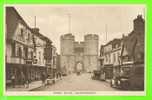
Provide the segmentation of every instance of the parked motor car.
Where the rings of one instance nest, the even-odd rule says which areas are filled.
[[[131,64],[127,65],[122,65],[121,68],[122,71],[121,71],[119,76],[116,77],[111,80],[111,86],[117,88],[123,89],[136,90],[143,90],[144,88],[144,65],[142,64]]]
[[[67,76],[67,73],[62,73],[62,76]]]
[[[93,72],[92,79],[96,80],[100,80],[100,74],[101,74],[100,70],[94,70]]]
[[[55,82],[55,76],[54,78],[52,74],[49,74],[46,80],[46,84],[49,85],[56,83]]]
[[[105,73],[103,69],[101,70],[100,79],[101,81],[105,81],[106,80],[105,75]]]
[[[81,73],[82,72],[78,71],[75,73],[79,76]]]

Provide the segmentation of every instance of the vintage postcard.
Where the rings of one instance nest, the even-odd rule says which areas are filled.
[[[58,4],[37,5],[35,4],[31,5],[25,4],[23,5],[20,4],[16,5],[5,5],[4,23],[5,37],[5,49],[4,84],[4,91],[6,95],[35,95],[39,96],[44,95],[128,95],[145,95],[146,81],[145,50],[146,28],[145,24],[146,20],[146,6],[139,4],[130,4],[132,5],[118,4],[107,5],[99,4],[98,5],[92,4],[80,4],[82,5],[74,4]]]

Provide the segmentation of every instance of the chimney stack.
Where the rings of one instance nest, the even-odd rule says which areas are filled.
[[[35,33],[39,33],[39,28],[32,28],[32,31]]]

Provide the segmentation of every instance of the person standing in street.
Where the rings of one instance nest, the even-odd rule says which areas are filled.
[[[60,71],[59,70],[59,75],[60,81],[62,78],[62,76]]]
[[[41,74],[42,86],[45,86],[45,83],[46,77],[44,72]]]
[[[21,85],[24,86],[25,84],[25,76],[23,72],[21,72]]]
[[[15,88],[15,75],[14,72],[11,76],[12,87]]]
[[[29,79],[27,75],[25,78],[25,88],[29,88]]]

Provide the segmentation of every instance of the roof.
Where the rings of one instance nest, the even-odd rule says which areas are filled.
[[[31,32],[39,37],[43,40],[47,41],[52,42],[49,38],[45,36],[40,33],[38,32],[40,31],[35,32],[32,27],[31,29],[29,26],[20,15],[14,7],[10,6],[8,7],[6,7],[6,23],[7,27],[6,25],[7,29],[7,38],[12,38],[14,34],[17,27],[18,23],[22,23],[25,27],[26,25],[26,29],[27,27]],[[40,30],[37,28],[36,28],[36,29]]]
[[[128,56],[131,56],[133,52],[134,45],[136,41],[136,37],[133,30],[130,34],[128,34],[128,36],[126,36],[123,38],[123,45],[124,45],[124,48],[126,50],[126,53],[125,52],[123,52],[123,54],[122,55],[126,55],[127,54]],[[124,51],[124,50],[123,51]]]
[[[113,48],[116,44],[119,44],[120,46],[122,39],[114,38],[116,39],[114,39],[110,41],[106,44],[105,45],[101,45],[102,48],[106,47],[104,46],[112,45]]]
[[[40,33],[38,28],[33,28],[31,29],[33,34],[37,36],[41,39],[45,41],[52,42],[49,38],[45,36]]]
[[[28,25],[16,10],[14,7],[10,6],[8,7],[6,7],[6,23],[7,27],[6,25],[7,29],[7,33],[9,34],[7,34],[9,38],[10,36],[10,39],[13,35],[13,33],[14,33],[19,22],[26,26],[26,29],[27,27],[30,31],[31,30],[29,26]]]

